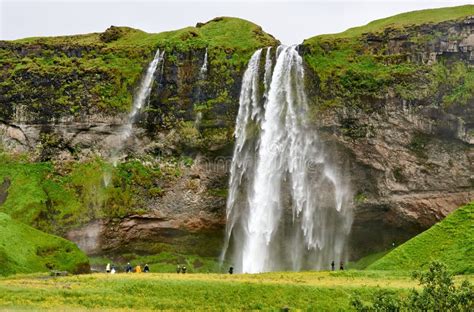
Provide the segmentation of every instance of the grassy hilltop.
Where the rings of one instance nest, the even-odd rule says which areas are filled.
[[[360,36],[366,33],[375,33],[382,32],[388,28],[392,28],[399,29],[410,26],[415,26],[425,24],[432,24],[439,23],[451,20],[456,20],[464,18],[474,14],[474,5],[466,5],[461,6],[433,9],[428,9],[406,12],[385,18],[372,21],[366,25],[350,28],[340,33],[319,35],[305,40],[307,43],[315,42],[319,39],[337,39],[355,37]]]
[[[440,59],[434,64],[429,64],[428,60],[420,61],[417,56],[438,45],[440,39],[446,42],[455,41],[459,38],[448,35],[448,28],[462,21],[466,18],[474,15],[474,5],[424,10],[405,13],[374,21],[366,25],[349,29],[341,33],[316,36],[303,41],[304,58],[318,78],[320,96],[313,101],[320,108],[339,106],[357,107],[369,112],[374,109],[369,103],[381,100],[389,93],[407,101],[428,101],[447,108],[456,105],[465,105],[472,100],[474,92],[474,69],[465,62],[458,60]]]
[[[158,48],[166,51],[166,66],[178,66],[178,54],[209,49],[210,70],[215,72],[239,70],[244,67],[252,53],[259,48],[277,44],[276,40],[258,26],[244,19],[221,17],[198,25],[177,30],[154,34],[127,27],[111,27],[102,33],[54,37],[38,37],[9,41],[0,41],[0,76],[3,80],[0,84],[0,90],[7,105],[31,105],[43,116],[52,110],[72,115],[89,110],[112,113],[129,111],[132,101],[132,96],[146,65],[153,57],[154,52]],[[12,108],[0,106],[0,117],[9,113]]]

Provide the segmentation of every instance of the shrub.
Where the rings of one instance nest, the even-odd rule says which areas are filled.
[[[458,288],[454,284],[452,275],[447,269],[446,265],[436,261],[431,263],[428,272],[414,272],[412,277],[418,280],[423,287],[421,291],[413,289],[409,297],[399,297],[393,291],[387,290],[380,290],[375,293],[371,304],[366,305],[358,298],[353,299],[351,303],[352,307],[357,311],[388,311],[392,312],[405,311],[474,311],[474,287],[466,279]]]

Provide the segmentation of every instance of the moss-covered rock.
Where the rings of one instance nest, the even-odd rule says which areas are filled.
[[[4,213],[0,213],[0,275],[7,275],[19,273],[23,273],[42,272],[52,270],[68,271],[70,273],[85,273],[89,271],[89,263],[88,259],[82,251],[73,243],[59,237],[47,234],[12,219]]]
[[[155,49],[160,48],[166,51],[167,67],[181,66],[182,56],[192,52],[195,56],[188,70],[188,78],[196,81],[197,77],[192,76],[199,71],[201,59],[195,58],[208,47],[211,58],[211,72],[222,65],[225,71],[240,71],[245,65],[250,54],[257,48],[278,44],[275,39],[262,31],[260,27],[245,20],[224,17],[212,20],[198,27],[192,27],[156,34],[149,34],[132,28],[111,26],[103,33],[60,37],[40,38],[30,38],[13,41],[0,41],[0,75],[3,79],[0,85],[0,119],[14,119],[20,109],[25,119],[49,121],[53,118],[69,116],[82,116],[102,112],[110,114],[128,111],[131,106],[134,90],[146,65],[152,59]],[[221,90],[226,89],[225,79],[224,84],[218,83]]]
[[[314,104],[324,109],[340,105],[359,108],[371,112],[385,106],[380,104],[388,95],[397,97],[411,103],[424,102],[453,109],[460,106],[472,105],[474,90],[474,73],[471,52],[472,43],[470,38],[474,12],[474,5],[410,12],[371,22],[365,26],[353,28],[339,34],[317,36],[303,41],[302,50],[306,61],[317,77],[317,90],[311,91],[320,95],[313,98]]]

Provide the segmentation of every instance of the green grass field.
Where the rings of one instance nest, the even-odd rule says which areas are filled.
[[[265,273],[252,275],[200,274],[152,273],[148,274],[124,273],[112,275],[103,274],[81,275],[65,277],[50,277],[46,275],[21,275],[0,279],[0,310],[62,311],[105,310],[109,311],[166,310],[197,310],[201,311],[244,310],[279,310],[286,307],[292,310],[325,311],[345,311],[349,309],[351,300],[355,295],[367,301],[374,292],[382,287],[392,290],[402,296],[408,295],[409,289],[418,287],[416,282],[406,273],[367,271],[346,271],[338,272]],[[472,281],[474,276],[463,276],[467,278]]]
[[[335,310],[348,308],[351,296],[357,294],[366,299],[378,285],[386,284],[384,280],[377,275],[373,277],[365,276],[357,278],[344,274],[321,272],[319,273],[274,273],[254,275],[196,274],[123,274],[111,275],[99,274],[67,277],[63,278],[49,278],[43,275],[24,276],[0,280],[0,307],[5,308],[54,310],[68,308],[84,309],[139,310],[161,309],[168,310],[252,310],[256,309],[277,310],[287,306],[291,309]],[[398,277],[390,281],[390,286],[402,292],[404,288],[414,286],[407,277]]]

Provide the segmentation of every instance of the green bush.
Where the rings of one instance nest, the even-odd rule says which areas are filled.
[[[427,272],[413,272],[413,278],[418,280],[423,289],[420,291],[413,289],[408,297],[400,297],[395,292],[385,289],[377,291],[374,295],[372,303],[365,304],[357,297],[352,300],[351,305],[357,311],[369,312],[370,311],[388,311],[392,312],[403,311],[454,311],[458,312],[469,311],[474,311],[474,287],[466,280],[459,286],[455,286],[452,273],[448,271],[446,265],[440,262],[432,262]]]

